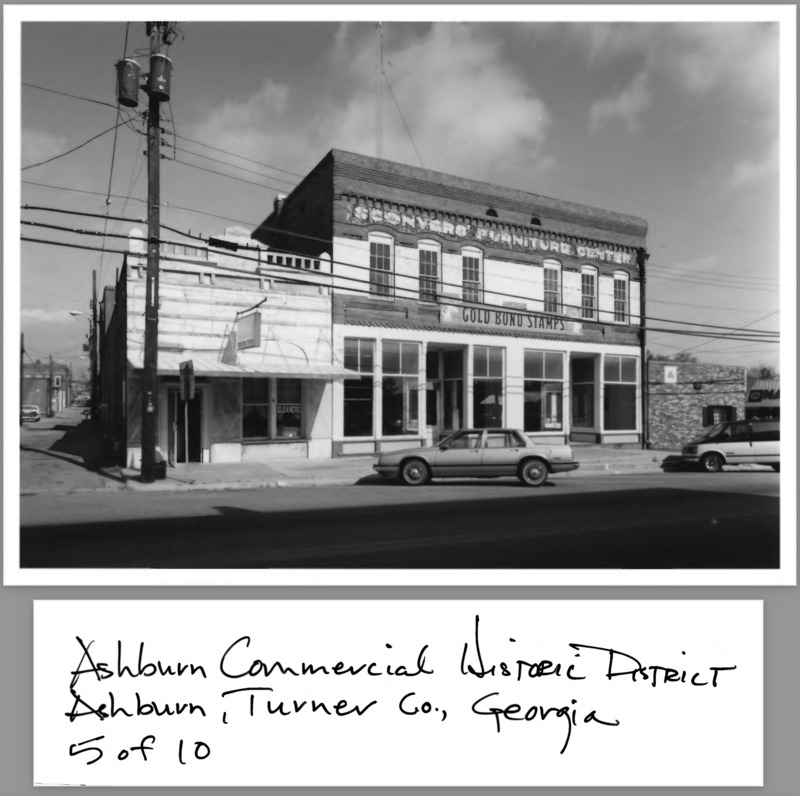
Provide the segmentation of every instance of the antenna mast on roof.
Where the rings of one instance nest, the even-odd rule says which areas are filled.
[[[378,21],[377,25],[378,39],[378,68],[376,76],[376,157],[382,158],[383,113],[382,111],[383,101],[383,74],[384,70],[383,61],[383,46],[382,23]]]

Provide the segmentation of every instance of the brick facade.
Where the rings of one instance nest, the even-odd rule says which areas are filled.
[[[744,419],[746,391],[746,370],[742,367],[728,367],[715,365],[658,361],[649,361],[647,366],[649,401],[649,438],[652,449],[678,449],[699,434],[710,421],[709,407],[730,407],[731,419]]]

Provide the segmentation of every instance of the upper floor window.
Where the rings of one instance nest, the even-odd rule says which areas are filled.
[[[614,321],[618,323],[629,323],[629,287],[627,274],[621,273],[614,274]]]
[[[393,239],[387,235],[371,234],[369,238],[370,254],[370,293],[377,295],[394,296],[394,274]]]
[[[483,272],[482,253],[476,249],[464,249],[462,252],[462,265],[463,301],[475,302],[479,303],[483,301]]]
[[[597,311],[597,272],[594,268],[588,267],[583,267],[581,271],[581,318],[591,320],[596,319]]]
[[[544,312],[551,313],[557,314],[561,312],[561,266],[557,261],[547,260],[544,263]]]
[[[419,297],[421,301],[429,301],[434,302],[438,300],[440,280],[440,248],[438,244],[427,242],[420,242],[419,247]]]

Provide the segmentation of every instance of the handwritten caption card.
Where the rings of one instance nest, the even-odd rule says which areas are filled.
[[[322,786],[545,786],[758,786],[763,784],[763,605],[757,601],[36,601],[34,609],[34,782],[39,785]]]

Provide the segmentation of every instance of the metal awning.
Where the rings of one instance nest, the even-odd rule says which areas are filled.
[[[158,351],[157,375],[162,376],[178,376],[180,363],[191,360],[193,364],[193,369],[195,377],[261,377],[323,379],[331,379],[351,377],[358,378],[361,374],[341,366],[330,364],[305,363],[299,360],[292,360],[273,354],[239,354],[239,362],[235,364],[224,363],[215,356],[191,351],[185,351],[181,353]],[[143,353],[137,352],[128,355],[128,363],[135,370],[144,370]]]

